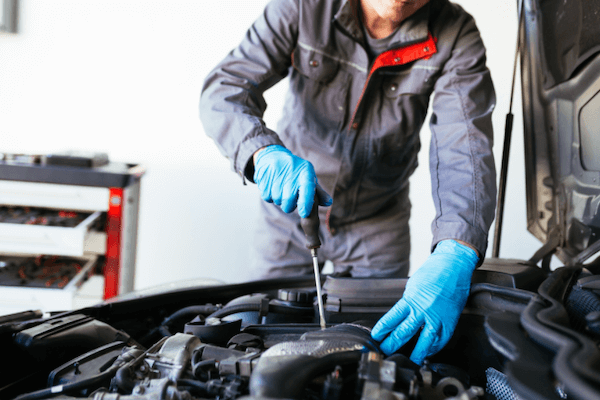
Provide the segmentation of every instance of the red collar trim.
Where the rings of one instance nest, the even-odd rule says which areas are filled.
[[[387,51],[379,55],[374,62],[370,72],[369,76],[376,70],[382,67],[401,65],[406,64],[421,59],[427,59],[433,54],[437,53],[436,41],[429,32],[427,40],[409,46]]]
[[[362,92],[355,108],[350,122],[349,129],[358,129],[358,125],[355,121],[356,116],[363,97],[367,88],[372,75],[376,70],[383,67],[403,65],[420,59],[427,59],[438,51],[436,45],[437,39],[432,36],[429,31],[427,40],[415,44],[400,48],[383,52],[376,58],[368,75]]]

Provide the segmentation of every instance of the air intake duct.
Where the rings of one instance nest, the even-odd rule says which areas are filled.
[[[250,392],[252,397],[300,399],[307,384],[318,375],[334,369],[337,365],[341,365],[359,362],[363,353],[371,351],[380,353],[377,343],[370,337],[370,328],[357,324],[342,324],[324,330],[309,332],[303,335],[298,341],[280,343],[267,350],[261,357],[252,375],[250,382]]]

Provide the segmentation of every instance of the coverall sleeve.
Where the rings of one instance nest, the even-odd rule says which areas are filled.
[[[200,100],[200,117],[207,135],[214,140],[222,153],[231,161],[233,169],[241,175],[252,181],[252,176],[245,171],[247,164],[256,150],[267,145],[283,143],[275,132],[267,128],[262,118],[267,105],[263,96],[264,92],[285,77],[291,64],[291,55],[296,44],[298,20],[298,7],[297,0],[273,0],[266,7],[263,13],[248,30],[240,45],[229,53],[210,73],[205,80]]]
[[[487,245],[489,229],[494,217],[496,198],[496,176],[494,159],[492,151],[493,133],[491,116],[495,105],[495,95],[490,73],[486,65],[485,48],[472,16],[468,16],[457,35],[450,58],[444,65],[442,73],[435,86],[431,121],[430,170],[436,215],[432,225],[433,238],[432,249],[443,239],[459,239],[475,247],[483,259]]]

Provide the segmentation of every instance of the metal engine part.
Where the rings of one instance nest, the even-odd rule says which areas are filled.
[[[376,343],[371,339],[369,330],[362,326],[347,324],[343,324],[321,331],[309,332],[296,341],[292,342],[283,342],[272,347],[262,355],[250,379],[250,392],[252,396],[274,398],[296,399],[300,397],[309,381],[321,372],[333,370],[337,365],[358,362],[365,351],[379,351]]]
[[[434,372],[427,367],[420,368],[418,374],[414,371],[411,377],[411,370],[400,368],[399,372],[394,362],[385,360],[381,354],[371,352],[363,355],[359,369],[359,380],[363,382],[361,400],[410,400],[417,399],[440,400],[478,400],[484,395],[484,389],[475,386],[468,388],[457,378],[449,376],[443,377],[434,384]],[[403,391],[399,391],[403,385],[396,381],[399,375],[407,378],[408,387]]]
[[[150,368],[149,375],[155,378],[168,378],[175,382],[180,379],[190,362],[193,351],[201,346],[200,340],[195,336],[187,334],[178,333],[167,339],[157,354],[148,354],[146,361]],[[155,375],[158,370],[158,376]]]
[[[117,393],[101,392],[96,392],[91,400],[193,400],[193,398],[188,391],[179,391],[177,388],[177,384],[168,378],[163,379],[145,380],[135,387],[133,395],[122,395]]]

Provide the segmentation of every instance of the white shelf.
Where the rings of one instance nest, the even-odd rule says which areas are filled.
[[[65,209],[76,211],[107,211],[109,202],[109,189],[98,187],[88,187],[69,185],[0,180],[0,204],[12,206],[24,206],[48,208]]]
[[[103,278],[92,274],[97,258],[93,256],[80,257],[85,264],[76,276],[63,288],[49,288],[18,286],[0,286],[0,316],[29,310],[40,310],[44,312],[70,310],[95,304],[102,302],[104,282]]]
[[[78,256],[83,256],[86,248],[86,242],[89,240],[98,240],[98,236],[91,235],[89,230],[91,225],[103,214],[99,211],[96,211],[75,227],[46,226],[4,223],[0,223],[0,253],[10,254],[14,253],[35,255],[40,254],[55,255]]]

